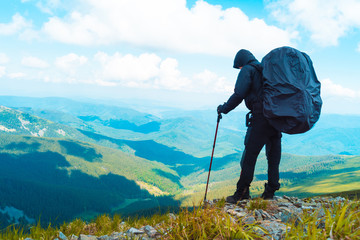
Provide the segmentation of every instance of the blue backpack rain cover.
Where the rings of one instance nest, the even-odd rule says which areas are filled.
[[[308,55],[293,48],[289,47],[281,47],[275,49],[270,52],[263,58],[261,63],[263,68],[263,113],[273,127],[282,132],[290,134],[304,133],[312,128],[319,118],[322,105],[322,101],[320,95],[320,84],[315,73],[311,59]]]

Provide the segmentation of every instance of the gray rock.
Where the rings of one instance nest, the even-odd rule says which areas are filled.
[[[115,238],[112,238],[107,235],[104,235],[99,237],[98,236],[97,240],[115,240]]]
[[[292,202],[292,198],[285,195],[283,195],[283,198],[289,201],[290,202]]]
[[[262,222],[261,222],[260,226],[264,228],[268,233],[270,235],[275,239],[280,240],[278,239],[282,239],[286,231],[287,227],[285,224],[276,221],[272,221],[266,220]]]
[[[70,237],[70,240],[78,240],[78,237],[76,235],[72,234]]]
[[[120,233],[118,232],[114,232],[110,235],[110,239],[124,239],[125,234],[121,232]]]
[[[342,197],[339,196],[335,198],[334,201],[340,202],[344,202],[346,199]]]
[[[302,209],[307,210],[313,210],[314,208],[310,206],[302,206]]]
[[[279,204],[278,202],[278,207],[283,207],[288,208],[292,206],[294,204],[287,202],[280,202]]]
[[[99,240],[122,240],[129,239],[121,235],[114,236],[113,234],[110,236],[106,235],[96,238]]]
[[[247,216],[243,218],[243,222],[246,224],[254,224],[256,221],[255,217],[250,215],[251,216]]]
[[[141,230],[131,227],[126,233],[131,235],[135,235],[144,234],[145,232]]]
[[[238,208],[238,207],[234,209],[234,211],[239,212],[243,212],[245,210],[242,208]]]
[[[265,220],[269,220],[274,218],[268,213],[264,210],[260,209],[258,210],[259,212],[262,216],[262,218]]]
[[[60,230],[59,235],[59,239],[62,240],[68,240],[68,239]]]
[[[263,219],[262,215],[259,210],[256,209],[254,212],[256,217],[257,222],[258,221],[262,221]]]
[[[266,238],[267,238],[266,235],[268,234],[265,232],[266,231],[261,228],[256,228],[255,230],[255,234],[256,232],[257,234],[262,236]]]
[[[293,221],[295,221],[295,225],[297,225],[300,221],[301,223],[301,218],[295,213],[291,211],[288,209],[283,209],[280,215],[281,222],[285,223],[289,223]]]
[[[321,203],[319,206],[317,203],[304,203],[303,205],[302,203],[302,208],[305,209],[313,209],[321,207]]]
[[[156,229],[149,225],[148,225],[144,227],[144,229],[147,235],[152,238],[159,236],[160,236],[160,232],[159,234]]]
[[[280,217],[281,213],[277,212],[279,213],[275,213],[273,216],[274,219],[281,219],[281,215]]]
[[[320,218],[326,217],[325,216],[326,214],[323,208],[321,208],[318,213],[317,217]]]
[[[77,239],[80,240],[97,240],[97,237],[96,236],[88,235],[80,234],[79,238]]]
[[[282,199],[283,199],[283,198],[279,196],[275,196],[274,195],[273,200],[278,201]]]
[[[177,219],[176,215],[172,213],[169,213],[168,215],[170,219],[175,220]]]
[[[232,209],[228,209],[226,212],[231,215],[234,216],[237,212],[236,211]]]
[[[236,217],[241,218],[246,216],[248,214],[245,212],[236,212]]]
[[[225,206],[226,209],[234,209],[236,206],[233,204],[226,203]]]
[[[245,199],[240,201],[235,205],[242,207],[243,208],[249,204],[250,200],[249,199]]]

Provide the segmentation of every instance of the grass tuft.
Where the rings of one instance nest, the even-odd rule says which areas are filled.
[[[360,202],[355,202],[333,203],[330,207],[323,206],[321,210],[310,213],[304,210],[301,222],[295,220],[289,225],[290,229],[287,233],[285,239],[317,239],[321,240],[334,239],[360,239]],[[325,211],[325,216],[319,217],[319,211]]]
[[[268,207],[268,201],[261,198],[256,198],[254,199],[250,201],[249,200],[249,205],[247,207],[248,210],[252,210],[259,209],[266,210]]]
[[[176,219],[169,219],[171,220],[165,224],[167,230],[162,233],[168,239],[220,239],[260,239],[260,234],[259,227],[255,226],[256,225],[245,224],[240,221],[237,221],[229,215],[219,209],[223,207],[225,201],[219,201],[218,204],[213,207],[199,207],[192,210],[185,209],[181,210]]]

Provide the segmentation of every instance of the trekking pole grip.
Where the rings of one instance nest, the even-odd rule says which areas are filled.
[[[217,123],[218,122],[219,124],[220,120],[221,118],[222,120],[222,116],[221,113],[218,113]]]

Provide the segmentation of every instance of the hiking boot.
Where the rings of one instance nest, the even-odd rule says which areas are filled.
[[[246,188],[242,190],[236,190],[234,194],[230,196],[227,197],[226,200],[227,203],[235,204],[239,201],[246,199],[250,199],[251,198],[249,192],[249,188]]]
[[[265,187],[264,191],[261,196],[261,198],[263,198],[265,200],[272,200],[274,196],[275,191],[271,189],[271,187],[266,183],[265,182]]]

